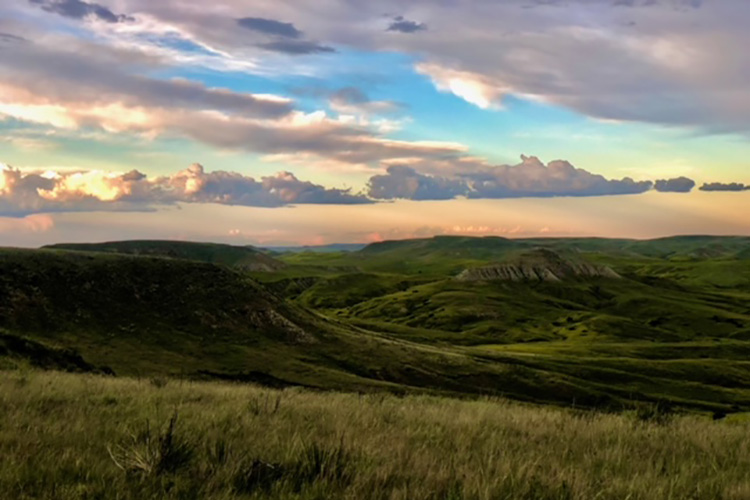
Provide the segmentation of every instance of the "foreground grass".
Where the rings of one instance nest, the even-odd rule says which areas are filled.
[[[492,400],[464,401],[423,396],[404,397],[310,392],[297,389],[276,390],[229,384],[114,378],[46,372],[0,371],[0,498],[91,499],[195,498],[200,499],[265,498],[316,499],[344,498],[359,499],[750,499],[750,424],[738,420],[714,422],[699,416],[674,417],[668,421],[641,421],[631,416],[578,412]]]

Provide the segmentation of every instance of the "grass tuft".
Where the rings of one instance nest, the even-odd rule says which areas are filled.
[[[162,431],[154,431],[148,420],[145,427],[138,432],[130,434],[126,443],[108,447],[109,455],[118,468],[131,475],[158,476],[167,473],[174,473],[189,464],[194,452],[194,445],[175,433],[178,415],[176,411]]]

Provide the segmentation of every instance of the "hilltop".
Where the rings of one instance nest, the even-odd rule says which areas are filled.
[[[315,253],[311,251],[280,255],[279,259],[291,265],[336,266],[350,266],[366,272],[379,272],[405,274],[426,274],[432,276],[456,275],[468,268],[501,262],[538,249],[546,249],[563,254],[568,259],[577,254],[583,255],[590,260],[604,259],[603,263],[616,262],[621,263],[628,259],[641,263],[667,261],[671,262],[711,260],[715,261],[736,260],[747,260],[750,255],[750,238],[733,236],[679,236],[649,240],[593,238],[539,238],[513,239],[494,236],[480,237],[454,236],[436,236],[431,238],[385,241],[370,244],[358,251]]]
[[[284,268],[285,264],[257,249],[245,246],[235,246],[223,244],[159,240],[134,240],[91,244],[69,243],[51,245],[43,248],[52,249],[92,252],[115,253],[131,255],[154,256],[198,261],[229,266],[251,271],[276,271]]]

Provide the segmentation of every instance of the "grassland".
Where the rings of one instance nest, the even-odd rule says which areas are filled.
[[[750,334],[750,262],[746,259],[750,242],[747,238],[690,236],[646,241],[594,239],[555,239],[509,240],[501,238],[444,237],[374,244],[359,252],[319,255],[309,252],[282,256],[292,270],[318,265],[356,267],[360,272],[316,277],[313,283],[287,294],[292,301],[366,330],[381,332],[393,338],[454,349],[470,355],[540,373],[563,376],[573,384],[618,398],[658,401],[661,397],[679,405],[729,410],[748,407],[750,365],[747,361]],[[490,281],[463,282],[454,278],[464,269],[512,261],[530,249],[542,247],[614,269],[623,279],[573,279],[558,283]],[[270,274],[263,278],[273,286]]]
[[[232,499],[236,498],[345,499],[730,500],[750,497],[750,239],[687,237],[648,241],[585,239],[442,238],[375,244],[358,251],[301,252],[266,255],[254,249],[174,242],[130,242],[34,250],[0,249],[0,499]],[[455,276],[473,267],[546,265],[544,260],[521,258],[539,248],[614,271],[605,275],[570,275],[561,280],[464,280]]]
[[[175,499],[402,499],[659,500],[663,499],[734,500],[750,498],[750,424],[739,415],[716,422],[698,415],[668,415],[658,412],[612,414],[520,404],[492,397],[466,401],[431,396],[316,392],[298,388],[278,390],[248,385],[149,378],[140,379],[24,370],[0,372],[0,498],[61,500],[170,498]]]
[[[9,367],[27,363],[40,367],[112,373],[129,376],[167,376],[198,380],[219,379],[334,390],[463,396],[489,395],[568,406],[574,405],[621,411],[659,402],[695,411],[722,415],[750,410],[750,260],[744,258],[750,244],[743,238],[686,237],[649,241],[582,239],[439,238],[377,244],[356,252],[302,252],[277,255],[284,262],[263,271],[250,271],[236,259],[258,259],[258,250],[217,245],[168,242],[129,242],[38,250],[0,250],[0,356]],[[622,278],[584,277],[555,282],[462,281],[454,278],[464,269],[501,262],[524,262],[516,257],[538,246],[613,269]]]

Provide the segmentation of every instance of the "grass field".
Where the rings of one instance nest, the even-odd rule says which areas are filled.
[[[0,371],[0,498],[65,500],[173,498],[178,499],[398,499],[667,500],[737,500],[750,498],[750,424],[739,414],[718,422],[696,415],[670,415],[659,411],[612,414],[526,405],[492,397],[469,401],[428,396],[315,392],[297,388],[277,390],[237,384],[192,382],[162,378],[139,379],[25,370]]]
[[[737,500],[750,498],[750,241],[740,238],[683,237],[649,241],[583,239],[441,238],[376,244],[354,252],[306,252],[268,255],[243,247],[177,242],[130,242],[36,250],[0,249],[0,499],[310,499]],[[552,275],[565,269],[564,279],[527,279]]]

